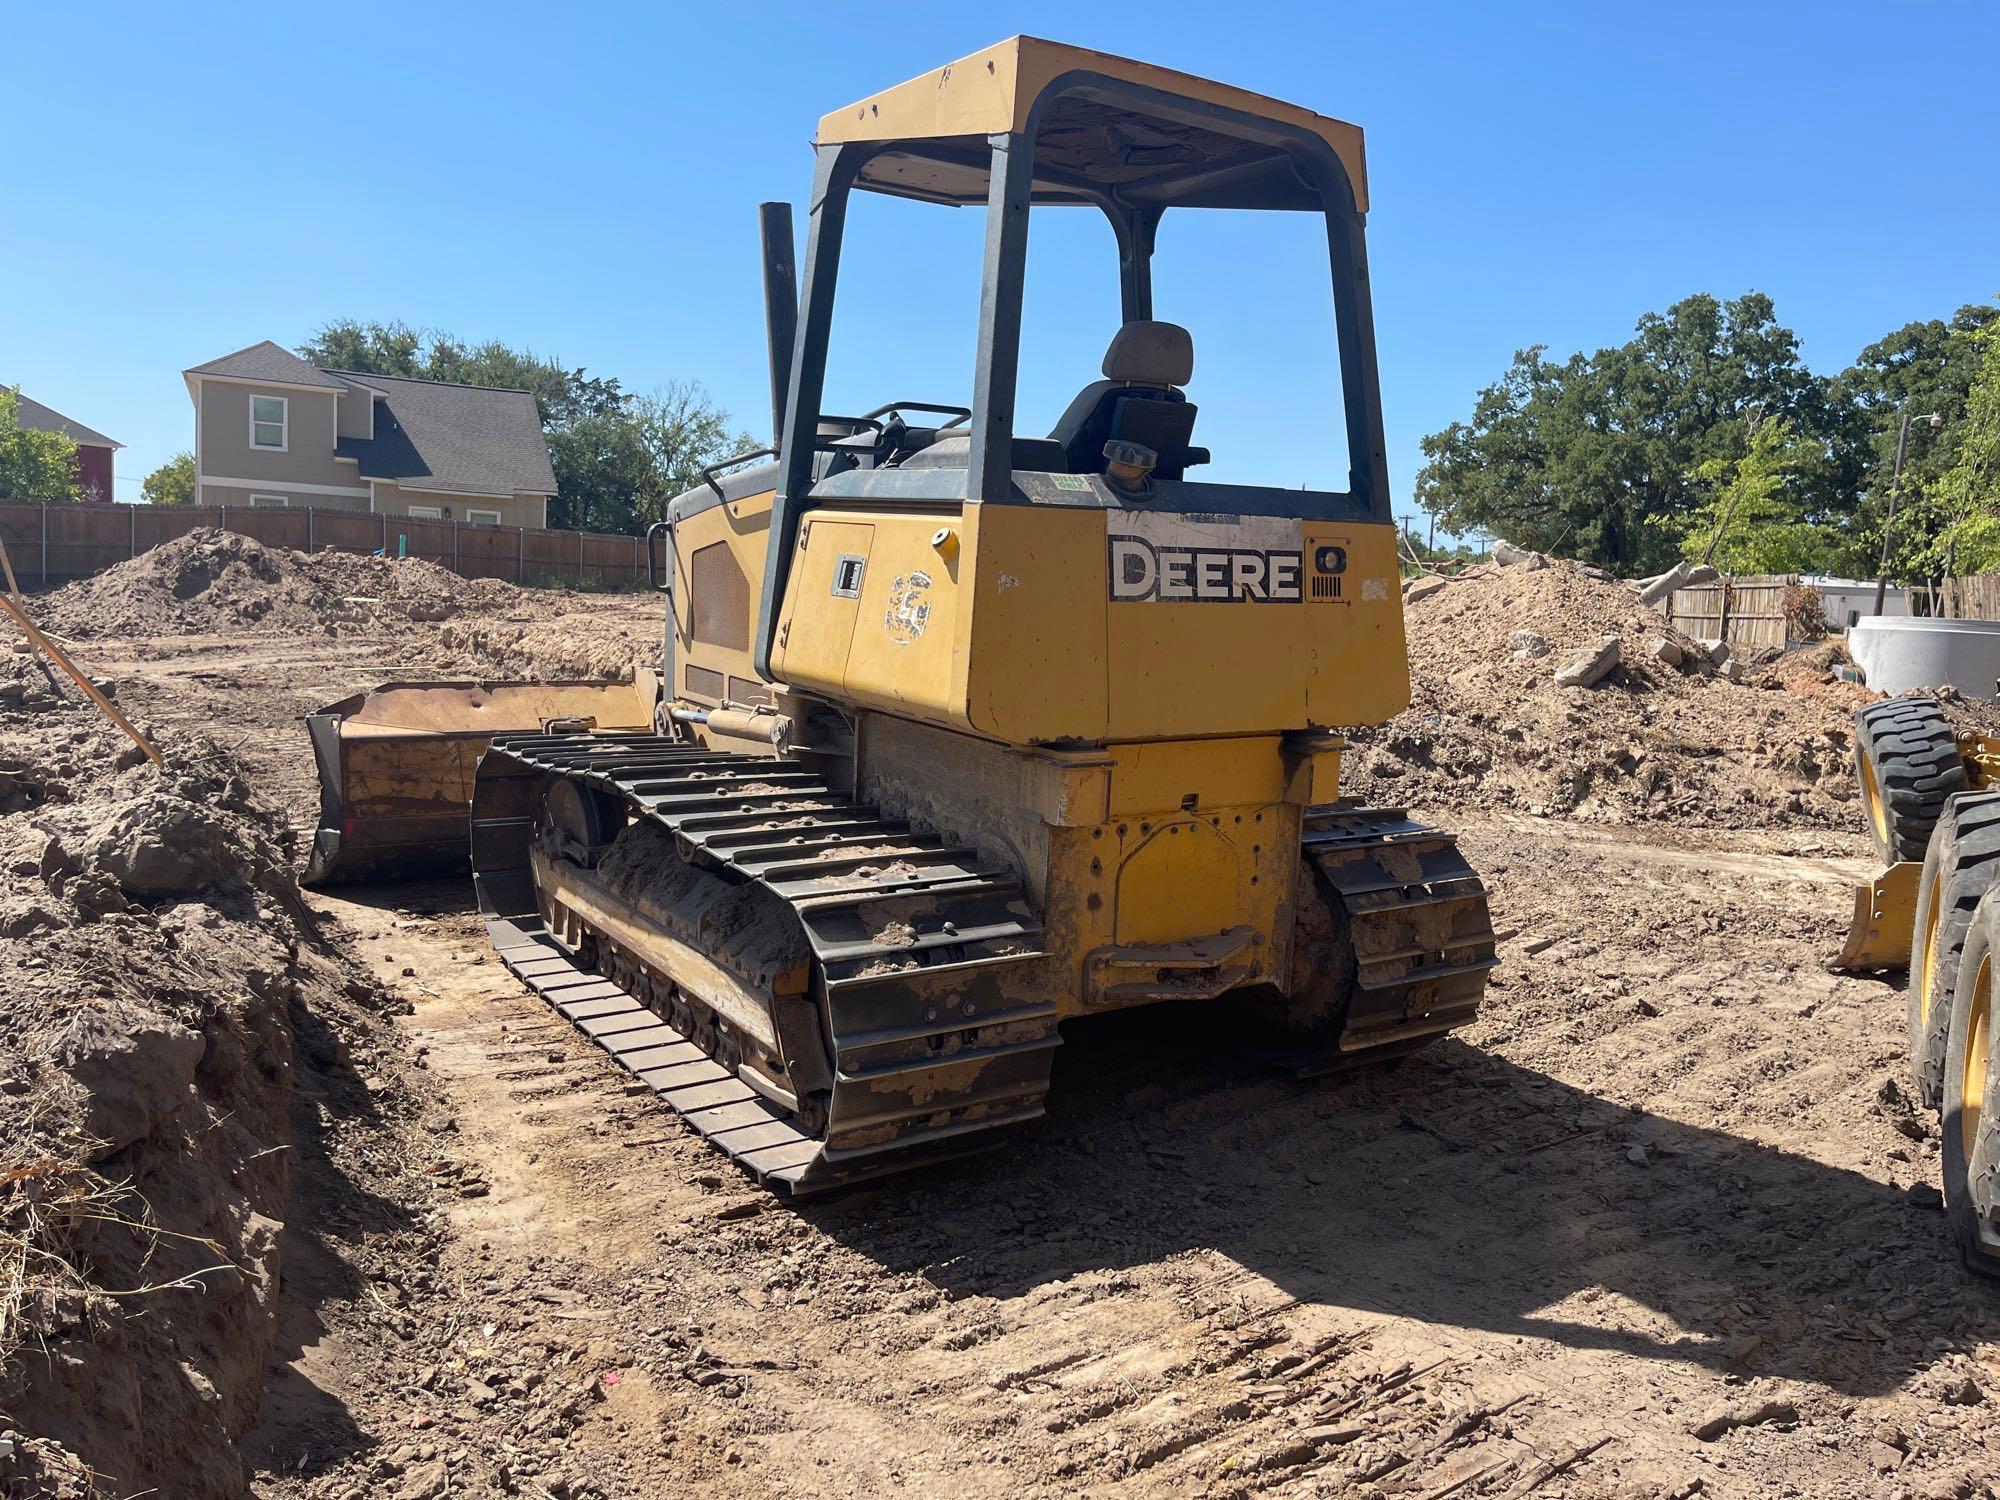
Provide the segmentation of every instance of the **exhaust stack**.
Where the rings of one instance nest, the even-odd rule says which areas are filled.
[[[772,444],[778,445],[783,428],[797,321],[797,278],[791,204],[787,202],[766,202],[759,205],[759,212],[772,409]]]

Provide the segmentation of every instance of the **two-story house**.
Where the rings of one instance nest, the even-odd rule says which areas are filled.
[[[544,527],[555,483],[534,397],[529,392],[319,369],[273,342],[266,341],[183,372],[196,415],[197,504],[336,508],[491,525]]]

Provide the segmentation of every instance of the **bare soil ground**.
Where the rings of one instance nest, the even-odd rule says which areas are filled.
[[[498,968],[456,884],[313,894],[322,939],[400,1003],[356,1008],[319,1036],[298,1095],[277,1342],[258,1426],[243,1441],[254,1494],[269,1497],[933,1495],[1966,1496],[1995,1493],[2000,1298],[1951,1259],[1938,1206],[1936,1124],[1908,1104],[1901,989],[1828,973],[1853,879],[1870,869],[1851,806],[1830,790],[1845,752],[1824,734],[1848,712],[1815,670],[1775,687],[1647,679],[1544,698],[1551,661],[1479,660],[1521,677],[1481,742],[1529,747],[1495,757],[1483,795],[1456,796],[1415,758],[1375,784],[1456,829],[1491,886],[1504,961],[1478,1025],[1400,1067],[1299,1084],[1232,1058],[1215,1033],[1226,1011],[1151,1009],[1068,1031],[1047,1120],[986,1156],[802,1205],[763,1196]],[[167,738],[201,729],[225,742],[304,825],[314,804],[298,713],[420,660],[436,671],[452,648],[412,629],[401,638],[190,636],[93,642],[88,663]],[[1581,798],[1543,796],[1541,726],[1566,723],[1589,746],[1646,726],[1651,711],[1667,798],[1607,760]],[[1366,778],[1397,735],[1427,734],[1431,768],[1450,761],[1448,705],[1434,695],[1356,757]],[[593,628],[652,641],[650,601],[579,601]],[[1705,753],[1661,705],[1701,692],[1702,716],[1751,728]],[[1806,778],[1789,758],[1801,734],[1823,772]]]

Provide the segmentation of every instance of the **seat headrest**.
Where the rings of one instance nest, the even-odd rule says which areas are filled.
[[[1124,324],[1111,340],[1101,367],[1104,376],[1110,380],[1182,387],[1190,380],[1194,366],[1191,333],[1180,325],[1159,321],[1135,321]]]

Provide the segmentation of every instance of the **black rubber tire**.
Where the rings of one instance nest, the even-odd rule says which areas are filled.
[[[1942,1183],[1947,1220],[1960,1260],[1969,1272],[2000,1279],[2000,1119],[1993,1107],[2000,1104],[2000,1091],[1990,1087],[2000,1047],[1991,1051],[1974,1084],[1980,1094],[1972,1141],[1968,1148],[1965,1089],[1967,1056],[1976,1039],[1989,1047],[1997,1042],[1992,1013],[2000,982],[2000,899],[1990,894],[1975,908],[1953,992],[1943,1081],[1942,1140]]]
[[[1869,830],[1883,859],[1890,863],[1922,860],[1933,830],[1949,796],[1967,791],[1966,772],[1955,734],[1935,699],[1905,696],[1870,706],[1856,713],[1856,767]]]
[[[1960,794],[1949,799],[1928,846],[1917,888],[1907,1000],[1912,1069],[1918,1101],[1926,1108],[1939,1108],[1953,988],[1973,911],[1987,892],[2000,882],[2000,790]]]

